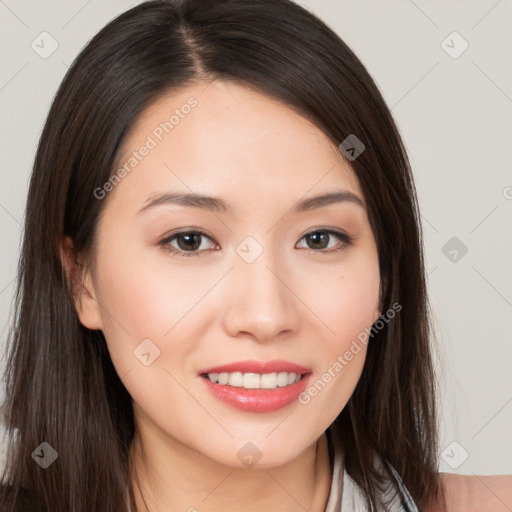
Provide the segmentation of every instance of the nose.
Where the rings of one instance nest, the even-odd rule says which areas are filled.
[[[251,337],[256,341],[265,343],[280,338],[287,337],[298,331],[301,319],[304,315],[301,311],[300,291],[293,289],[298,287],[296,280],[287,266],[283,257],[279,262],[270,249],[265,249],[255,261],[249,263],[235,253],[234,267],[229,278],[226,291],[228,298],[223,320],[226,332],[233,337]]]

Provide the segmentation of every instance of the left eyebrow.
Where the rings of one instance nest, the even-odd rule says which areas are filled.
[[[313,197],[303,200],[294,206],[291,213],[303,212],[331,205],[332,204],[344,202],[351,202],[364,208],[365,206],[364,202],[358,195],[346,190],[336,192],[328,193]]]
[[[149,199],[146,203],[138,212],[138,214],[149,209],[160,205],[171,204],[176,204],[180,206],[197,208],[217,212],[223,212],[232,211],[231,203],[220,198],[192,193],[165,193]],[[291,213],[299,213],[321,208],[335,203],[350,202],[364,208],[364,201],[358,196],[350,191],[342,190],[307,198],[299,202],[292,208]]]

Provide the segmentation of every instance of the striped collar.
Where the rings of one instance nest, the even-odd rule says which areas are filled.
[[[325,512],[368,512],[368,508],[366,502],[364,493],[361,489],[348,474],[343,464],[343,459],[341,451],[335,445],[333,454],[329,447],[329,453],[330,459],[334,455],[332,467],[332,479],[330,492]],[[390,482],[382,495],[385,500],[389,503],[384,512],[420,512],[396,471],[391,469],[399,486],[395,486]]]

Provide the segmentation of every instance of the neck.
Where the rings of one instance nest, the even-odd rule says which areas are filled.
[[[163,512],[173,510],[180,510],[188,512],[213,512],[238,509],[250,512],[265,510],[279,510],[285,512],[324,512],[330,491],[331,477],[326,435],[324,434],[295,459],[281,466],[263,469],[252,468],[242,469],[223,466],[173,439],[163,445],[138,431],[130,449],[132,485],[137,512]]]

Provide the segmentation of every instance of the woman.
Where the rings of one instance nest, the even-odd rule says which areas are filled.
[[[215,510],[424,510],[444,507],[438,468],[435,387],[419,217],[409,163],[394,122],[370,75],[339,37],[308,11],[286,0],[188,0],[145,2],[113,20],[90,41],[71,67],[54,100],[40,140],[29,191],[16,312],[7,358],[7,414],[10,437],[3,502],[4,510],[100,511]]]

